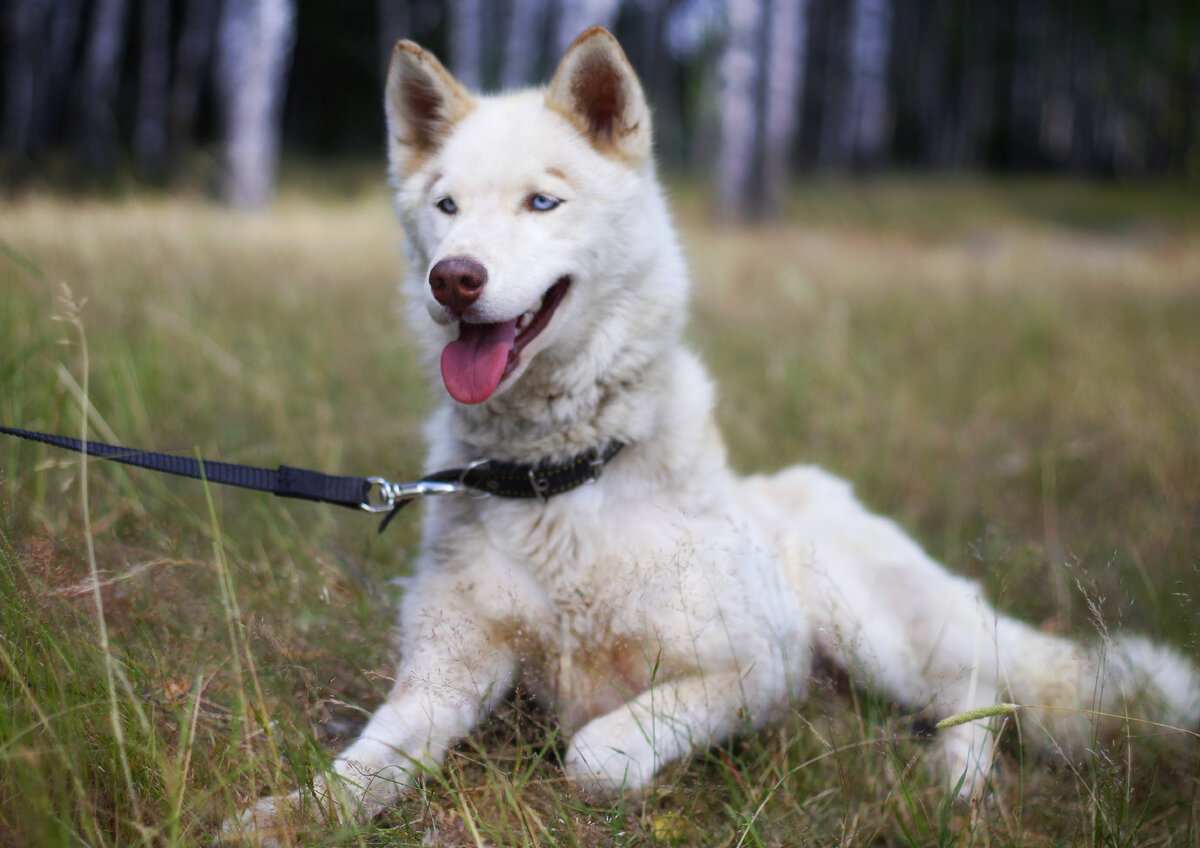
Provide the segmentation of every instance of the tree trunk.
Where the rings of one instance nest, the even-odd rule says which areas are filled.
[[[43,63],[44,70],[36,80],[34,122],[29,144],[32,153],[42,150],[62,134],[62,127],[69,112],[71,81],[82,26],[84,0],[56,0],[51,5]]]
[[[852,7],[838,0],[823,3],[823,13],[820,17],[817,41],[822,45],[823,59],[819,81],[819,126],[815,128],[817,132],[817,165],[822,168],[842,169],[848,167],[849,159],[846,144],[850,119],[850,101],[851,55],[849,30]]]
[[[483,81],[483,55],[484,51],[482,19],[484,14],[483,0],[453,0],[449,4],[450,71],[470,90],[477,91],[481,89]]]
[[[0,146],[7,153],[16,157],[23,157],[28,154],[38,104],[35,97],[37,73],[36,60],[39,53],[41,24],[45,14],[45,4],[39,0],[9,0],[10,4],[0,24],[3,28],[4,59],[4,107],[0,137]]]
[[[141,50],[139,74],[137,112],[133,140],[134,157],[142,172],[154,179],[161,179],[165,174],[168,157],[168,125],[170,62],[170,4],[161,0],[142,0],[141,29]]]
[[[381,61],[381,80],[385,80],[387,71],[396,43],[403,38],[412,38],[411,11],[409,4],[403,0],[379,0],[377,5],[379,25],[379,42]]]
[[[920,140],[922,151],[919,158],[922,163],[939,169],[953,166],[954,136],[953,117],[945,104],[950,98],[945,80],[951,75],[949,54],[953,39],[952,28],[949,23],[951,11],[949,0],[934,0],[922,9],[923,24],[917,36],[930,46],[927,52],[921,51],[917,54],[919,62],[916,80],[917,121],[921,129]]]
[[[97,0],[94,6],[83,59],[79,131],[79,148],[82,161],[90,171],[109,171],[113,164],[117,135],[114,107],[118,87],[121,62],[125,44],[125,22],[127,7],[126,0]]]
[[[720,61],[721,82],[720,103],[720,146],[717,165],[718,213],[722,220],[729,222],[742,221],[759,211],[755,182],[758,142],[759,95],[762,9],[761,0],[729,0],[727,8],[727,39]]]
[[[229,203],[242,208],[259,208],[267,202],[273,189],[279,153],[282,111],[295,29],[294,9],[290,0],[227,0],[221,19],[218,64],[218,83],[224,116],[226,157],[225,196]]]
[[[557,54],[561,56],[575,39],[586,29],[595,25],[603,26],[611,30],[615,28],[616,20],[620,5],[620,0],[560,0],[556,42]]]
[[[525,86],[534,81],[540,56],[548,10],[547,0],[513,0],[508,23],[503,55],[501,81],[504,88]]]
[[[211,63],[217,18],[215,4],[208,0],[186,0],[175,52],[175,71],[169,94],[169,131],[170,159],[177,162],[194,141],[201,89]]]
[[[763,178],[767,211],[776,216],[781,210],[791,174],[791,158],[801,106],[807,47],[807,0],[770,0],[767,40],[763,153]]]
[[[843,128],[842,153],[848,163],[860,167],[876,168],[883,160],[889,135],[888,70],[890,54],[892,13],[890,0],[855,0],[850,25],[848,110]]]
[[[998,20],[989,7],[980,7],[970,13],[962,25],[964,47],[960,80],[957,141],[954,160],[957,167],[971,169],[979,167],[985,162],[988,135],[994,118],[993,107],[993,95],[996,85],[998,39],[1002,22]]]

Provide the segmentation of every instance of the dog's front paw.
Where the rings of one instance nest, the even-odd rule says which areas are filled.
[[[988,728],[962,726],[940,730],[931,747],[929,763],[934,773],[940,775],[958,799],[967,800],[986,792],[993,764],[995,748]]]
[[[255,846],[262,848],[280,848],[296,844],[297,837],[304,831],[299,820],[303,812],[303,802],[298,791],[286,796],[274,796],[261,799],[238,816],[227,819],[223,824],[214,842],[214,846],[230,846],[234,845]]]
[[[565,773],[572,786],[585,797],[601,799],[620,794],[636,793],[651,787],[656,769],[655,753],[648,740],[641,736],[628,738],[618,745],[600,733],[589,733],[589,727],[585,727],[573,739],[563,763]]]
[[[345,802],[322,781],[317,781],[311,792],[293,792],[285,796],[273,796],[262,798],[239,815],[226,820],[213,843],[217,846],[254,846],[258,848],[281,848],[298,844],[306,834],[344,823],[347,818]]]

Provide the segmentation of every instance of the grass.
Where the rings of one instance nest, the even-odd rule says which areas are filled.
[[[699,191],[684,182],[674,192],[697,283],[691,339],[715,372],[732,460],[746,472],[815,461],[853,479],[865,500],[908,526],[933,554],[984,584],[1003,608],[1049,628],[1093,638],[1098,628],[1143,630],[1196,656],[1200,640],[1200,197],[1175,187],[1107,188],[1065,182],[889,181],[851,185],[814,181],[796,193],[788,223],[735,232],[708,224]],[[0,846],[197,845],[251,798],[304,784],[354,732],[387,689],[396,583],[417,543],[415,517],[401,517],[380,537],[368,516],[96,463],[84,475],[77,457],[6,439],[0,442]],[[314,178],[287,188],[270,216],[243,218],[194,198],[130,195],[109,202],[29,195],[0,206],[0,422],[73,435],[86,427],[92,438],[260,465],[288,464],[406,480],[421,464],[421,423],[432,402],[394,310],[398,234],[384,196],[373,187],[331,193]],[[1130,723],[1126,741],[1069,767],[1031,760],[1014,744],[1002,755],[998,789],[982,809],[948,805],[922,765],[921,719],[818,674],[811,697],[778,726],[667,770],[661,788],[647,798],[591,807],[570,794],[555,765],[561,745],[552,722],[519,698],[455,752],[447,768],[376,827],[328,836],[328,845],[774,846],[779,845],[1200,845],[1200,744]]]

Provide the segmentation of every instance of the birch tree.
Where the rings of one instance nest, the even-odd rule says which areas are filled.
[[[775,215],[780,211],[791,171],[791,156],[801,110],[807,42],[807,0],[770,0],[766,53],[763,134],[763,181],[767,211]]]
[[[236,207],[259,208],[268,200],[274,185],[280,141],[282,109],[295,29],[294,9],[290,0],[226,0],[220,25],[220,40],[217,70],[221,102],[223,107],[226,157],[225,196]]]
[[[454,76],[470,90],[480,90],[482,86],[484,45],[483,36],[483,0],[452,0],[449,4],[449,36],[450,40],[449,61],[450,69]]]
[[[720,61],[720,143],[717,165],[718,213],[723,220],[736,221],[746,219],[755,208],[755,167],[758,145],[758,98],[761,67],[759,62],[763,7],[761,0],[729,0],[727,7],[727,39]]]
[[[545,25],[549,10],[547,0],[513,0],[509,17],[503,55],[501,81],[504,88],[518,87],[530,84],[537,71]]]
[[[615,29],[616,20],[620,5],[620,0],[560,0],[558,22],[555,42],[557,55],[562,55],[578,35],[588,28],[595,25],[603,26],[611,30]]]
[[[888,112],[888,70],[892,17],[890,0],[854,0],[850,26],[848,104],[841,143],[842,155],[846,163],[875,166],[881,163],[886,146],[889,127]]]
[[[410,5],[402,0],[377,0],[379,43],[381,61],[381,79],[385,80],[387,71],[395,45],[401,38],[412,37],[410,17],[411,13]]]

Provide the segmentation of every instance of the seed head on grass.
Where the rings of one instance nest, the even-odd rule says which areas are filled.
[[[937,729],[944,729],[964,724],[976,720],[1015,713],[1022,706],[1014,703],[1000,703],[966,711],[952,715],[940,721],[935,725]]]

